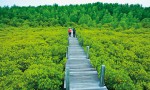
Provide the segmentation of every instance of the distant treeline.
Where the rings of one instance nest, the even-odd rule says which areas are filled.
[[[94,27],[114,29],[120,29],[118,30],[133,28],[141,28],[139,27],[149,28],[150,26],[150,7],[142,7],[141,5],[135,4],[137,5],[119,4],[111,4],[96,2],[98,3],[93,3],[77,5],[60,6],[56,4],[49,6],[51,5],[39,6],[36,7],[32,6],[25,7],[15,6],[15,5],[11,7],[6,6],[4,7],[0,7],[0,26],[13,26],[17,27],[22,26],[28,26],[32,27],[43,26],[43,27],[50,26],[58,26],[56,25],[63,26],[74,26],[79,25],[83,27]]]

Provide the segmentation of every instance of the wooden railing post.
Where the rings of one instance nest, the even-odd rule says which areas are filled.
[[[105,65],[103,65],[101,66],[101,70],[100,74],[101,72],[100,77],[100,87],[104,87],[104,81],[105,69]]]
[[[83,39],[81,39],[80,45],[83,46]]]
[[[68,46],[69,44],[69,36],[68,38]]]
[[[66,57],[68,60],[69,56],[69,46],[67,46],[67,50]]]
[[[88,60],[89,58],[89,46],[87,46],[87,56],[86,54]]]
[[[70,82],[69,78],[70,74],[69,73],[69,67],[66,67],[66,90],[69,90],[70,88]]]
[[[69,58],[69,53],[70,55],[69,49],[69,45],[67,48],[68,56],[68,60]]]

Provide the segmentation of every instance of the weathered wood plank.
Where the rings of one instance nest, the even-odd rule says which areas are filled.
[[[105,87],[100,87],[100,80],[99,80],[97,71],[93,68],[90,62],[90,59],[87,59],[87,56],[82,47],[80,46],[77,38],[69,37],[68,55],[68,59],[66,64],[66,67],[70,68],[69,69],[69,78],[70,86],[69,84],[70,90],[107,90],[107,88]],[[66,88],[66,83],[64,80],[64,88]]]

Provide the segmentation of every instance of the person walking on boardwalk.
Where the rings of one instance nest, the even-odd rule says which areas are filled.
[[[72,31],[70,27],[69,27],[68,31],[69,37],[71,37],[71,33]]]
[[[73,37],[77,36],[76,35],[76,31],[74,27],[73,29]]]

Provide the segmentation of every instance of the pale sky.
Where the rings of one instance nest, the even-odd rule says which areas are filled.
[[[139,4],[143,6],[144,7],[150,7],[150,0],[0,0],[0,6],[13,6],[14,4],[18,6],[27,6],[31,5],[32,6],[47,5],[54,5],[52,4],[57,3],[58,5],[62,5],[77,4],[83,4],[96,2],[109,3],[114,3],[127,4],[125,3],[132,4]]]

